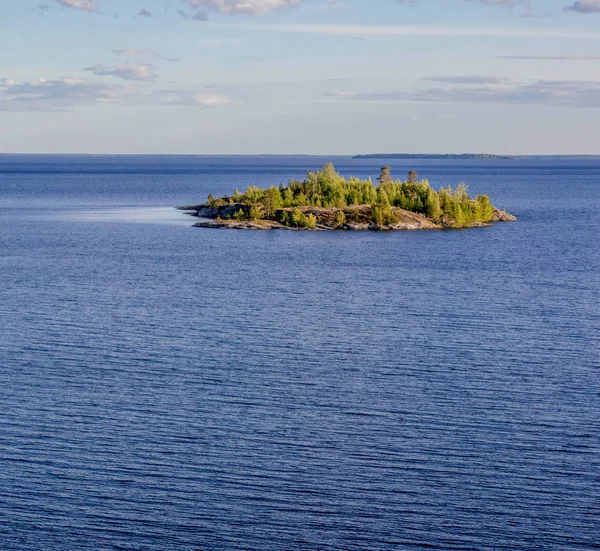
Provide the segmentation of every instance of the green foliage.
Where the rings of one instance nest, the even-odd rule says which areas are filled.
[[[302,211],[298,208],[294,208],[291,213],[290,218],[290,225],[294,227],[299,227],[303,217],[303,215]]]
[[[381,168],[380,176],[376,179],[379,181],[380,185],[390,183],[393,181],[391,175],[391,167],[389,166],[385,166]]]
[[[306,215],[298,208],[296,207],[289,214],[285,210],[281,216],[280,221],[283,225],[299,228],[303,228],[314,229],[318,222],[317,218],[314,214],[310,213]]]
[[[258,220],[262,218],[262,215],[261,210],[258,205],[252,205],[249,212],[249,218],[254,221]]]
[[[309,229],[313,229],[316,227],[317,223],[317,218],[314,214],[310,213],[310,214],[304,216],[303,223],[303,227],[305,227]]]
[[[346,222],[346,216],[344,212],[345,211],[339,210],[336,214],[335,219],[335,223],[337,228],[340,228],[344,226]]]
[[[249,186],[243,194],[236,190],[231,197],[209,198],[208,204],[216,207],[234,203],[244,204],[245,208],[237,212],[235,217],[242,216],[255,220],[260,219],[278,220],[282,224],[294,227],[315,227],[318,219],[313,215],[304,215],[300,207],[311,207],[331,209],[339,209],[334,221],[337,227],[344,226],[346,214],[342,211],[350,206],[370,205],[373,222],[379,226],[393,223],[398,220],[396,208],[422,214],[447,227],[468,227],[478,223],[488,222],[492,218],[493,208],[487,195],[481,195],[472,201],[465,183],[460,183],[454,191],[449,186],[436,192],[425,179],[418,182],[416,172],[410,171],[406,181],[393,181],[388,167],[382,167],[377,186],[370,179],[364,180],[355,177],[345,178],[338,173],[332,164],[328,163],[319,171],[309,172],[303,181],[291,180],[287,186],[273,186],[267,189]],[[358,221],[359,209],[352,211],[354,218]]]
[[[271,186],[267,191],[264,202],[265,214],[267,219],[271,219],[274,218],[276,210],[281,208],[283,202],[280,191],[276,186]]]
[[[377,205],[388,206],[388,208],[390,204],[388,195],[381,185],[379,186],[377,190]]]
[[[283,191],[282,198],[283,202],[283,206],[287,208],[292,207],[294,202],[294,195],[292,190],[288,187]]]
[[[239,209],[234,216],[235,220],[236,220],[239,222],[245,220],[245,214],[243,210],[241,209]]]
[[[383,226],[385,222],[384,210],[382,206],[380,205],[374,205],[372,209],[372,218],[374,223],[379,226]]]
[[[374,223],[378,226],[383,226],[388,224],[392,224],[397,222],[397,217],[391,208],[389,204],[384,204],[378,203],[373,206],[371,211],[372,221]]]
[[[279,222],[283,225],[286,226],[290,226],[290,218],[287,211],[282,211],[279,218]]]

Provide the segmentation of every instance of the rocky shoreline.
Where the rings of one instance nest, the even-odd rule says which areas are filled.
[[[391,224],[377,225],[371,221],[371,207],[367,205],[360,205],[343,209],[331,208],[305,207],[299,208],[304,215],[314,215],[318,221],[312,231],[338,230],[355,231],[394,231],[448,229],[443,223],[435,222],[421,214],[394,207],[393,210],[397,221]],[[286,226],[274,220],[237,220],[233,217],[239,210],[244,208],[245,204],[235,203],[220,206],[198,205],[177,207],[193,216],[203,219],[192,226],[202,228],[252,230],[293,230],[304,229]],[[477,223],[474,227],[484,227],[496,222],[509,222],[516,221],[515,217],[502,210],[494,209],[491,223]],[[336,217],[341,210],[345,214],[346,222],[342,225],[336,224]],[[290,212],[294,209],[279,209],[280,214],[286,210]]]

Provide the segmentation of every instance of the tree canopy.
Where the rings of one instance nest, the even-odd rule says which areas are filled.
[[[322,169],[309,173],[302,181],[292,180],[285,186],[264,189],[250,185],[243,194],[237,190],[230,196],[215,198],[209,196],[207,204],[211,206],[222,206],[228,204],[241,204],[235,218],[275,220],[285,225],[296,227],[314,227],[317,221],[313,213],[305,212],[308,208],[318,208],[337,209],[335,216],[336,226],[341,228],[357,209],[368,205],[372,223],[381,226],[394,223],[398,218],[398,209],[418,213],[445,227],[463,228],[491,221],[493,208],[487,195],[480,195],[472,199],[465,184],[461,182],[454,190],[449,186],[435,191],[426,180],[418,180],[416,171],[410,171],[406,180],[392,180],[390,166],[382,167],[377,186],[369,179],[362,180],[352,176],[346,179],[337,172],[332,163],[327,163]]]

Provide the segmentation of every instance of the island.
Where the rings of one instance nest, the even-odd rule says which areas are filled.
[[[351,157],[354,159],[371,159],[394,160],[475,160],[513,160],[519,158],[515,156],[470,153],[456,154],[419,154],[397,153],[376,153],[374,154],[361,154]]]
[[[410,171],[406,180],[393,180],[389,166],[382,167],[375,186],[371,179],[362,180],[355,177],[345,178],[338,173],[332,164],[328,163],[320,170],[308,173],[304,181],[291,180],[288,185],[273,186],[267,189],[249,186],[243,194],[236,189],[232,195],[215,198],[210,194],[204,204],[178,207],[203,220],[193,225],[203,228],[256,229],[357,230],[404,230],[455,229],[488,226],[494,222],[515,221],[516,217],[494,207],[487,195],[470,196],[466,184],[460,183],[454,190],[449,186],[436,192],[426,180],[418,180],[416,171]]]
[[[517,157],[509,155],[493,155],[490,153],[364,153],[360,155],[354,155],[352,159],[376,159],[399,160],[416,160],[420,159],[429,160],[436,160],[465,161],[491,160],[496,161],[500,160],[517,159]]]

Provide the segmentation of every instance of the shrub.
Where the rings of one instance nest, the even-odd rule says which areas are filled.
[[[255,221],[261,219],[261,211],[258,205],[253,205],[250,209],[249,216],[250,219]]]

